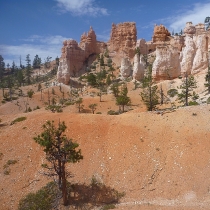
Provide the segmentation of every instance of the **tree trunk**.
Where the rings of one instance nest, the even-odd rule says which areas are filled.
[[[188,88],[188,76],[186,73],[186,83],[185,81],[186,89],[186,93],[185,98],[186,106],[188,106],[188,97],[189,93]]]
[[[150,84],[149,91],[149,98],[150,102],[148,103],[150,103],[149,107],[149,111],[152,111],[152,88]]]
[[[62,191],[63,201],[63,205],[66,206],[68,205],[67,194],[66,183],[65,168],[65,163],[62,163]]]

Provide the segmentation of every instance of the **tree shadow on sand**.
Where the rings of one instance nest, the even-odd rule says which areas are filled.
[[[84,184],[72,184],[70,187],[69,200],[69,204],[79,210],[80,209],[92,209],[97,206],[102,206],[103,210],[103,206],[107,207],[106,209],[111,209],[115,204],[119,203],[120,198],[121,198],[125,195],[124,193],[120,193],[116,190],[114,188],[108,187],[101,183],[97,182],[97,180],[96,179],[92,179],[92,181],[90,185]],[[109,208],[108,207],[109,205],[111,207]]]

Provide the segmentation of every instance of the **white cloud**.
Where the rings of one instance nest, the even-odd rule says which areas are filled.
[[[14,61],[17,66],[19,66],[20,57],[20,55],[22,60],[22,64],[25,64],[25,59],[27,54],[30,54],[31,63],[32,63],[35,56],[36,55],[37,55],[42,58],[43,63],[45,59],[49,56],[53,58],[54,60],[57,56],[60,57],[61,53],[62,42],[67,39],[72,39],[70,38],[63,37],[59,35],[53,36],[44,37],[42,36],[34,35],[30,37],[24,40],[26,42],[32,42],[29,44],[23,44],[15,46],[16,45],[0,45],[0,51],[3,57],[6,64],[8,63],[11,65],[13,61]]]
[[[61,9],[62,12],[68,12],[72,13],[72,14],[77,16],[86,15],[94,16],[101,15],[108,15],[107,9],[100,7],[99,7],[95,4],[95,0],[54,0],[58,2],[57,6]]]
[[[169,26],[171,30],[178,32],[185,27],[186,22],[191,22],[195,25],[199,23],[204,23],[204,19],[208,16],[210,15],[210,3],[206,3],[200,4],[202,3],[196,3],[198,4],[194,4],[192,8],[189,10],[185,11],[178,15],[174,17],[172,15],[171,19],[174,22],[170,21],[171,22]]]
[[[63,41],[67,39],[72,39],[70,38],[66,38],[59,35],[51,36],[46,36],[48,37],[36,35],[33,35],[28,38],[26,39],[23,39],[23,41],[30,42],[38,42],[50,45],[56,45],[56,44],[60,45]]]

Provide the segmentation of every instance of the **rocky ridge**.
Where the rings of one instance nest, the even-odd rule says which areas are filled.
[[[85,72],[87,67],[90,66],[98,54],[108,51],[111,58],[116,65],[121,65],[120,69],[122,78],[125,78],[132,75],[133,79],[142,80],[146,67],[145,63],[135,55],[137,47],[140,51],[140,54],[148,56],[152,53],[155,54],[155,59],[153,64],[152,73],[154,79],[158,80],[173,79],[186,74],[195,74],[206,70],[208,66],[208,55],[210,32],[205,30],[204,24],[200,23],[194,26],[191,22],[187,22],[182,34],[180,35],[176,34],[172,36],[164,25],[155,25],[152,40],[147,42],[143,39],[137,40],[137,33],[136,24],[133,22],[124,22],[126,23],[112,24],[110,39],[107,43],[97,41],[96,34],[91,26],[88,34],[84,33],[82,36],[79,44],[74,40],[67,40],[63,42],[62,52],[57,77],[58,81],[68,85],[71,77],[80,75]],[[131,61],[129,65],[125,64],[128,60]],[[132,65],[128,69],[127,66]]]

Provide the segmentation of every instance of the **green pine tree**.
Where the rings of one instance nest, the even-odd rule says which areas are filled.
[[[81,154],[81,150],[77,148],[79,145],[75,142],[74,142],[65,135],[65,133],[66,128],[65,122],[60,123],[59,121],[58,127],[55,126],[53,121],[47,121],[43,126],[43,130],[44,130],[41,134],[35,137],[34,138],[35,142],[42,146],[46,155],[46,158],[50,165],[44,164],[42,166],[47,169],[49,170],[48,176],[49,175],[53,176],[56,175],[58,176],[58,181],[59,189],[62,191],[63,203],[65,206],[68,205],[67,180],[67,173],[66,164],[69,163],[76,163],[80,161],[83,157]]]
[[[186,72],[184,79],[183,77],[182,84],[177,88],[181,89],[181,93],[179,95],[178,93],[178,98],[180,102],[183,102],[185,106],[188,106],[189,104],[188,99],[189,101],[189,98],[193,96],[193,90],[197,87],[196,83],[197,83],[193,75],[188,76],[188,75]],[[195,96],[195,93],[194,94]]]
[[[147,107],[147,110],[150,111],[154,110],[156,106],[159,102],[158,89],[157,84],[156,86],[152,78],[152,65],[148,65],[148,71],[146,76],[144,77],[143,82],[143,89],[141,93],[140,94],[143,101]]]

